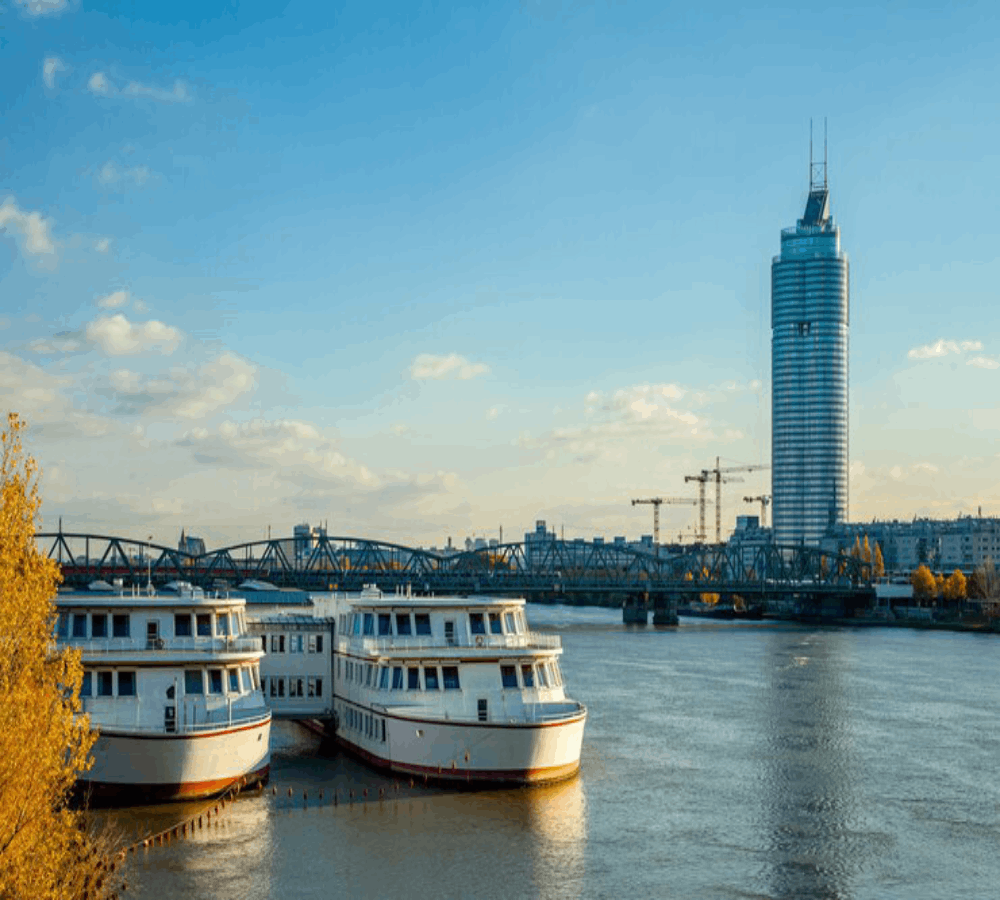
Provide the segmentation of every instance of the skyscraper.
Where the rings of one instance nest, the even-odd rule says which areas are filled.
[[[795,227],[781,230],[781,254],[772,261],[772,491],[774,540],[779,544],[817,545],[829,524],[846,520],[848,509],[848,353],[849,328],[848,259],[840,248],[840,233],[830,213],[825,146],[823,163],[813,163],[810,149],[810,188],[804,214]]]

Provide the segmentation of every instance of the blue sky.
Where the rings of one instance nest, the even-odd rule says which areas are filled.
[[[807,190],[809,117],[829,117],[832,205],[851,264],[851,518],[998,513],[1000,324],[994,310],[999,271],[992,195],[997,181],[997,16],[994,5],[778,5],[530,2],[461,7],[449,4],[93,4],[68,0],[14,0],[0,16],[0,396],[31,423],[30,448],[42,463],[45,525],[175,540],[182,526],[220,545],[327,519],[332,532],[431,545],[472,535],[515,537],[541,517],[573,536],[649,533],[649,508],[631,508],[630,497],[692,494],[683,477],[713,464],[769,462],[769,268],[781,231],[800,216]],[[727,489],[723,523],[752,510],[740,498],[768,489],[766,472]],[[663,508],[665,533],[692,530],[693,509]]]

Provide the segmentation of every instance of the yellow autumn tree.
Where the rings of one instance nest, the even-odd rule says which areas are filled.
[[[866,533],[861,550],[861,554],[862,558],[865,563],[872,563],[872,553],[867,534]]]
[[[921,565],[911,574],[911,583],[913,587],[913,592],[914,598],[919,601],[936,598],[937,592],[936,578],[926,565]]]
[[[61,898],[104,897],[115,894],[114,862],[107,845],[86,832],[82,815],[69,807],[68,798],[78,773],[85,770],[93,739],[86,717],[80,715],[79,691],[82,675],[78,652],[56,652],[53,643],[54,598],[59,577],[57,565],[38,551],[34,536],[40,508],[35,461],[23,454],[21,437],[25,427],[16,414],[10,414],[2,438],[0,465],[0,898]]]
[[[957,567],[950,576],[944,581],[943,590],[944,599],[953,601],[966,599],[967,589],[967,582],[964,574]]]
[[[885,577],[885,566],[880,544],[877,541],[875,545],[874,564],[874,576],[878,579]]]

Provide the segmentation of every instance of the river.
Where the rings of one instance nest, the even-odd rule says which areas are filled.
[[[579,778],[548,788],[460,793],[394,781],[336,753],[320,754],[314,736],[290,722],[273,729],[272,790],[239,799],[192,836],[130,856],[128,896],[151,898],[514,897],[839,898],[984,898],[996,896],[1000,886],[1000,669],[998,636],[874,628],[816,628],[784,623],[738,623],[685,619],[674,629],[625,627],[616,610],[528,605],[532,627],[562,635],[567,692],[590,708]],[[125,833],[165,826],[203,808],[174,806],[114,812],[110,820]]]

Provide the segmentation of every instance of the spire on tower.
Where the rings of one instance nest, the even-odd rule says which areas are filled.
[[[815,162],[813,154],[813,123],[810,119],[810,161],[809,166],[810,184],[809,197],[807,201],[806,209],[801,221],[802,225],[824,225],[829,219],[829,203],[827,169],[827,123],[824,117],[824,150],[822,162]]]

